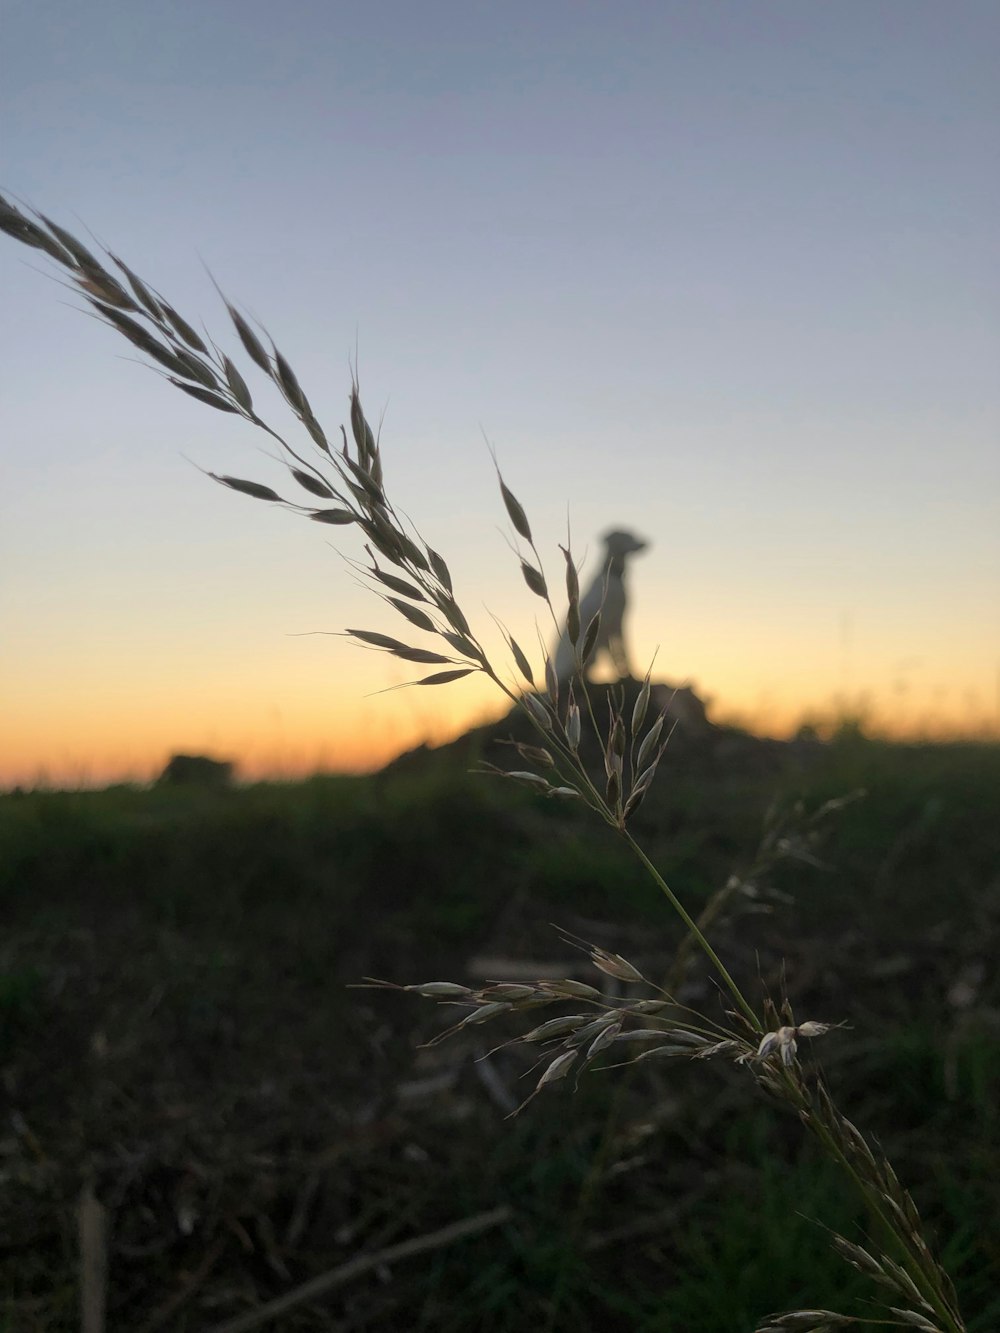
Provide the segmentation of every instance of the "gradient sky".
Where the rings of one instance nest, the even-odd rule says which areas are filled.
[[[1000,10],[993,0],[687,1],[683,3],[311,3],[6,0],[0,8],[0,188],[111,246],[187,315],[236,349],[205,268],[273,333],[330,432],[344,419],[355,345],[368,415],[380,417],[389,494],[451,563],[464,607],[488,627],[487,607],[530,643],[536,607],[511,558],[484,431],[557,567],[569,513],[576,548],[594,556],[605,528],[626,525],[654,542],[632,571],[634,659],[713,698],[715,714],[781,733],[804,715],[861,706],[901,733],[997,732],[1000,719],[1000,175],[997,170]],[[334,638],[296,636],[350,625],[399,632],[315,525],[214,486],[197,466],[281,485],[283,476],[252,429],[188,400],[130,361],[125,343],[78,312],[29,251],[0,236],[2,730],[0,782],[85,782],[155,773],[174,749],[236,757],[246,774],[372,765],[423,736],[442,737],[495,705],[481,683],[371,695],[410,676],[402,665]]]

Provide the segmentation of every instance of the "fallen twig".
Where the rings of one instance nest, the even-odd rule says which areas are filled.
[[[95,1196],[92,1180],[87,1180],[81,1193],[77,1211],[77,1219],[80,1255],[81,1333],[104,1333],[105,1327],[108,1258],[107,1243],[107,1216],[105,1208]]]
[[[201,1263],[180,1289],[141,1326],[139,1333],[154,1333],[164,1327],[182,1305],[188,1301],[208,1277],[224,1250],[226,1241],[218,1238],[205,1255]]]
[[[512,1216],[512,1211],[507,1205],[455,1222],[436,1231],[404,1241],[375,1252],[359,1255],[350,1261],[314,1278],[252,1311],[216,1326],[210,1333],[245,1333],[301,1304],[312,1300],[375,1268],[431,1250],[443,1247],[470,1236],[500,1225]]]

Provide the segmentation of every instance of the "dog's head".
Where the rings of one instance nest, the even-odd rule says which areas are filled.
[[[627,531],[619,530],[611,530],[603,535],[603,540],[609,556],[623,558],[627,556],[639,553],[647,549],[649,543]]]

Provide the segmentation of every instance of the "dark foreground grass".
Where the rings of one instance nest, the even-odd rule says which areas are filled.
[[[210,791],[171,789],[12,794],[0,800],[0,1061],[7,1112],[1,1132],[0,1329],[28,1333],[79,1328],[75,1201],[90,1178],[111,1224],[109,1329],[205,1330],[353,1257],[507,1202],[513,1219],[498,1230],[372,1275],[282,1317],[278,1329],[613,1330],[683,1333],[748,1330],[770,1309],[798,1304],[848,1306],[861,1293],[814,1218],[861,1241],[866,1222],[788,1117],[762,1103],[737,1073],[684,1068],[624,1078],[621,1070],[587,1076],[574,1100],[563,1086],[505,1125],[502,1096],[521,1094],[524,1063],[509,1051],[478,1067],[486,1042],[414,1051],[442,1016],[399,995],[345,989],[365,974],[410,981],[462,975],[475,957],[572,961],[547,923],[553,921],[656,967],[677,940],[662,904],[608,835],[561,808],[466,773],[464,763],[433,757],[382,776]],[[799,760],[664,766],[642,835],[676,891],[696,905],[750,858],[775,793],[813,805],[861,785],[869,796],[841,812],[814,864],[783,863],[774,879],[795,900],[769,916],[739,916],[721,936],[729,966],[778,990],[783,966],[800,1015],[852,1024],[823,1043],[827,1072],[847,1113],[878,1136],[927,1217],[974,1333],[1000,1327],[1000,995],[994,966],[1000,930],[1000,751],[989,747],[894,747],[854,739]]]

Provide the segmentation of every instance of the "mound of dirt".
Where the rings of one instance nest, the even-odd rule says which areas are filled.
[[[703,772],[734,769],[757,772],[764,776],[793,761],[806,762],[823,751],[823,743],[813,740],[784,741],[756,736],[739,728],[715,724],[709,717],[709,704],[689,686],[662,681],[652,685],[645,724],[647,728],[661,712],[665,716],[664,735],[670,732],[669,756]],[[502,768],[525,767],[512,748],[517,743],[539,745],[545,742],[523,708],[516,706],[498,721],[475,727],[450,742],[436,747],[421,745],[395,758],[383,772],[418,775],[430,769],[452,764],[471,769],[484,762]],[[611,710],[617,706],[628,724],[643,682],[630,677],[614,683],[588,683],[589,706],[602,733],[606,735]],[[580,752],[588,768],[598,773],[603,767],[602,745],[585,719]],[[563,694],[559,700],[560,715],[565,716],[567,699]]]

